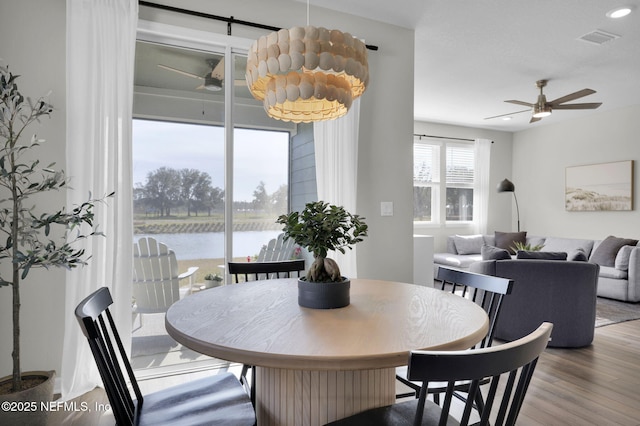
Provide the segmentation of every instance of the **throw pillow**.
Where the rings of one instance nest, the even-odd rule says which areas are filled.
[[[495,245],[500,248],[507,250],[511,254],[516,254],[512,247],[514,247],[516,242],[524,244],[526,243],[526,231],[520,232],[505,232],[495,231]]]
[[[585,252],[582,248],[578,248],[567,254],[567,260],[572,261],[586,261],[588,260],[587,256]]]
[[[590,261],[601,266],[614,267],[616,257],[620,248],[627,245],[634,246],[638,243],[638,240],[619,238],[612,236],[608,236],[597,246],[592,255]]]
[[[627,271],[629,267],[629,260],[631,252],[635,247],[627,245],[622,247],[621,247],[616,256],[614,263],[614,268],[620,270]]]
[[[484,243],[483,235],[471,235],[467,236],[459,235],[454,235],[454,242],[456,249],[457,253],[461,255],[473,254],[477,254],[481,252],[481,249]]]
[[[516,258],[519,259],[531,259],[554,260],[567,260],[567,253],[563,252],[552,252],[534,251],[530,251],[518,250]]]
[[[503,260],[512,259],[508,251],[494,246],[486,245],[486,244],[481,247],[481,255],[483,260]]]

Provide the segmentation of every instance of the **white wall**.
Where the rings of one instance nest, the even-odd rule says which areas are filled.
[[[44,163],[56,162],[56,169],[64,169],[65,163],[66,102],[65,61],[65,0],[23,0],[19,2],[2,0],[0,7],[0,59],[3,66],[8,65],[13,73],[21,76],[17,81],[19,89],[24,95],[34,98],[44,96],[51,91],[49,98],[55,109],[50,119],[44,118],[23,136],[28,139],[34,133],[47,141],[37,151]],[[62,355],[62,327],[64,315],[73,315],[64,311],[64,270],[38,270],[30,273],[22,287],[21,331],[22,335],[22,370],[60,370]],[[1,287],[0,292],[0,376],[12,374],[12,352],[11,287]],[[66,204],[65,192],[61,191],[38,200],[56,210]],[[0,266],[4,277],[9,267],[6,260],[2,260]],[[37,209],[36,213],[45,211]]]
[[[513,152],[513,179],[520,204],[522,229],[534,235],[602,239],[609,235],[640,238],[640,216],[638,192],[640,185],[640,137],[640,105],[617,110],[585,115],[570,121],[519,132],[514,135]],[[615,161],[634,160],[635,175],[634,186],[634,210],[629,212],[567,212],[564,207],[565,167]]]
[[[414,124],[414,133],[444,137],[467,139],[488,139],[494,142],[491,147],[490,172],[490,179],[489,206],[487,232],[492,233],[496,231],[516,231],[516,221],[512,216],[512,209],[515,216],[515,206],[511,194],[500,194],[493,190],[505,178],[512,179],[511,159],[512,153],[512,133],[441,124],[417,121]],[[416,225],[415,234],[430,235],[435,236],[434,245],[435,252],[445,252],[446,240],[447,235],[474,233],[472,227],[452,224],[445,225]]]

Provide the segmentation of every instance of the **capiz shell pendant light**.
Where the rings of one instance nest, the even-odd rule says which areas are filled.
[[[307,26],[280,30],[261,37],[253,43],[248,54],[246,78],[250,90],[255,99],[263,101],[265,110],[269,116],[276,119],[298,123],[335,119],[346,114],[354,100],[364,93],[368,84],[369,76],[366,45],[348,33],[319,27]]]

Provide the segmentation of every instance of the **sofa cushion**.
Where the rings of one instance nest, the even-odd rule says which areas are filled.
[[[482,260],[501,260],[510,259],[511,257],[508,251],[494,246],[486,245],[486,244],[482,246],[481,251]]]
[[[579,248],[569,253],[567,253],[567,260],[570,261],[586,261],[589,259],[588,258],[585,252],[582,248]]]
[[[460,255],[449,253],[434,253],[434,263],[445,266],[449,266],[459,268],[468,268],[471,264],[482,260],[481,254],[471,255]]]
[[[491,246],[495,246],[495,235],[490,235],[486,234],[488,235],[484,235],[484,240],[485,244]]]
[[[581,249],[584,251],[587,256],[590,254],[593,246],[593,240],[566,238],[547,237],[545,240],[544,246],[541,251],[561,252],[572,253],[574,250]]]
[[[627,245],[631,245],[635,246],[638,242],[638,240],[614,237],[615,236],[607,236],[597,247],[592,254],[590,260],[593,263],[599,264],[601,266],[614,267],[617,254],[621,247]]]
[[[624,270],[617,269],[612,267],[601,266],[599,272],[599,276],[603,278],[608,278],[625,280],[628,279],[628,271]]]
[[[526,231],[520,232],[505,232],[495,231],[495,246],[507,250],[511,254],[515,254],[515,250],[513,248],[516,242],[524,244],[526,243]]]
[[[533,236],[531,236],[527,235],[526,240],[526,244],[532,247],[537,246],[539,246],[544,247],[545,243],[545,237]]]
[[[474,254],[479,254],[484,243],[484,239],[482,235],[478,234],[479,235],[454,235],[454,242],[457,253],[461,255]]]
[[[637,247],[633,246],[626,245],[626,246],[621,247],[617,254],[615,259],[614,264],[615,269],[626,271],[629,269],[629,260],[632,250]]]
[[[518,250],[516,258],[519,259],[532,259],[555,260],[567,260],[567,253],[565,252],[534,251],[530,251]]]

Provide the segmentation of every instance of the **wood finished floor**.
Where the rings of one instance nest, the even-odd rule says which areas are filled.
[[[577,349],[562,349],[548,348],[540,359],[517,424],[526,426],[587,425],[611,425],[640,426],[640,320],[636,320],[597,328],[594,343],[589,347]],[[50,419],[49,425],[83,425],[110,424],[107,419],[84,418],[59,414]],[[177,381],[189,380],[189,376],[176,376],[163,379],[146,380],[141,383],[144,393],[172,385]],[[107,399],[101,391],[93,391],[86,399],[103,401]]]
[[[560,349],[548,348],[540,359],[522,409],[518,424],[525,425],[625,425],[640,426],[640,319],[601,327],[596,329],[594,344],[588,347],[577,349]]]

